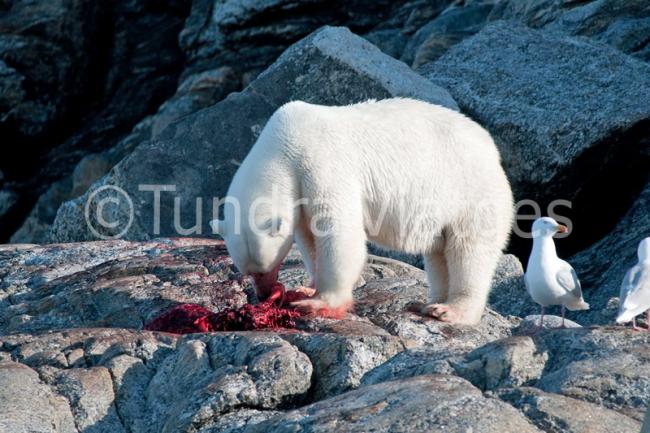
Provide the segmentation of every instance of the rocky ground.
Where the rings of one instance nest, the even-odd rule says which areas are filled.
[[[99,2],[95,0],[0,0],[0,135],[6,146],[0,161],[0,242],[13,242],[0,247],[0,431],[150,432],[337,431],[466,431],[638,432],[650,397],[648,335],[613,326],[621,277],[635,259],[636,244],[650,233],[650,7],[648,0],[188,0]],[[344,320],[302,320],[293,331],[174,336],[142,330],[143,324],[175,304],[192,302],[217,311],[255,300],[249,282],[235,271],[222,245],[211,238],[212,200],[224,195],[231,178],[273,111],[290,100],[339,105],[375,98],[414,97],[461,111],[484,125],[495,138],[522,214],[533,214],[532,199],[546,215],[555,199],[564,200],[553,210],[571,220],[572,235],[557,242],[560,253],[576,267],[590,311],[570,314],[570,329],[534,331],[537,309],[523,290],[522,266],[531,242],[515,235],[496,273],[488,311],[478,327],[452,327],[403,311],[407,302],[424,299],[425,279],[417,258],[389,253],[402,261],[371,256],[357,289],[355,313]],[[120,187],[132,200],[103,208],[105,219],[123,224],[99,227],[84,214],[96,215],[100,187]],[[282,270],[281,280],[293,287],[307,282],[298,255],[292,254]],[[141,185],[168,185],[160,197],[160,226],[155,225],[154,194]],[[128,239],[97,242],[98,235]],[[517,222],[524,232],[530,221]],[[559,323],[552,315],[546,325]]]
[[[163,237],[149,242],[110,241],[47,245],[0,246],[0,399],[2,431],[101,432],[436,431],[463,432],[638,432],[650,395],[650,334],[617,327],[573,327],[532,332],[533,315],[524,319],[499,313],[499,303],[516,292],[524,301],[516,258],[504,255],[494,282],[493,302],[477,328],[452,326],[406,312],[406,303],[425,299],[426,287],[424,271],[393,259],[371,256],[355,291],[356,311],[342,320],[300,319],[297,330],[175,335],[142,330],[143,324],[177,303],[194,302],[217,311],[255,300],[250,283],[237,272],[220,241]],[[305,284],[308,278],[297,253],[292,251],[279,276],[289,287]]]

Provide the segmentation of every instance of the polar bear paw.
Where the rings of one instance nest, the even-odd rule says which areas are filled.
[[[465,315],[463,311],[460,307],[448,304],[438,303],[425,304],[420,302],[415,302],[408,305],[407,310],[417,313],[421,315],[431,317],[442,322],[459,324],[465,322]]]
[[[336,306],[332,306],[330,303],[316,295],[312,298],[293,302],[290,305],[305,316],[320,317],[336,319],[344,319],[348,312],[352,310],[353,305],[352,301],[346,302]]]

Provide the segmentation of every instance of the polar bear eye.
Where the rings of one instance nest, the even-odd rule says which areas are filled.
[[[283,223],[282,218],[278,217],[279,218],[272,218],[266,221],[264,225],[264,233],[272,237],[280,234],[283,227]]]

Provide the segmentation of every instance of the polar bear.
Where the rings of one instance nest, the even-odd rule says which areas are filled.
[[[513,199],[509,183],[501,165],[499,153],[489,133],[464,115],[444,107],[412,99],[393,98],[344,106],[324,106],[295,101],[283,105],[271,117],[232,180],[224,207],[224,220],[211,221],[212,230],[223,237],[235,264],[241,272],[253,276],[258,293],[263,299],[277,278],[280,265],[295,240],[312,280],[316,295],[295,305],[304,312],[335,316],[351,309],[354,287],[366,262],[367,240],[389,249],[423,255],[428,281],[428,303],[417,307],[421,313],[443,321],[460,324],[476,324],[483,313],[496,264],[508,239],[513,217]]]

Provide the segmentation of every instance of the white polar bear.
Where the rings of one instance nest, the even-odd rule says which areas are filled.
[[[297,101],[285,104],[274,113],[232,180],[224,209],[224,219],[210,222],[214,231],[222,235],[235,264],[241,272],[254,276],[259,296],[264,297],[277,278],[279,267],[295,239],[313,280],[316,296],[296,305],[307,312],[344,311],[351,307],[353,290],[366,261],[366,242],[371,241],[386,248],[423,255],[429,284],[428,304],[420,307],[421,312],[444,321],[463,324],[477,324],[483,312],[495,267],[508,238],[513,218],[513,202],[511,189],[500,163],[499,153],[489,133],[473,121],[453,110],[412,99],[396,98],[344,106],[320,106]]]

